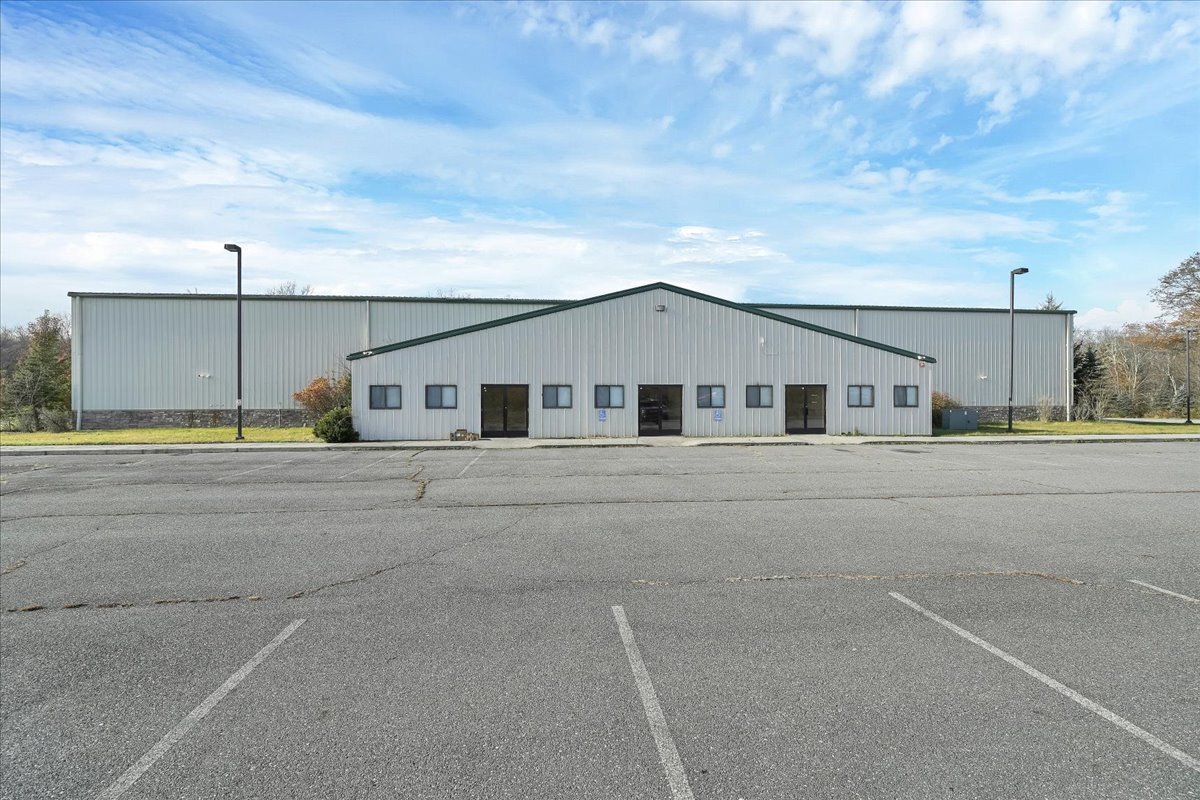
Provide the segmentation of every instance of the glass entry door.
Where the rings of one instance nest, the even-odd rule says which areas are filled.
[[[639,436],[662,435],[682,435],[682,385],[639,385],[638,390]]]
[[[810,385],[786,385],[785,390],[785,420],[786,432],[791,434],[826,433],[826,387]]]
[[[481,437],[528,437],[528,397],[529,391],[527,385],[482,385],[481,390],[481,405],[482,409],[481,430]]]

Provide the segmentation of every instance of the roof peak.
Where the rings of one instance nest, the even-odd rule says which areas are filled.
[[[932,357],[828,328],[770,312],[758,307],[739,303],[659,281],[581,300],[569,302],[489,321],[352,353],[346,356],[347,360],[355,360],[519,322],[597,304],[654,290],[664,290],[768,319],[929,363],[937,363]]]

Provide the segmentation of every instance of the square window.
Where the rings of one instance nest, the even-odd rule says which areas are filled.
[[[918,403],[918,387],[914,386],[894,386],[894,407],[917,407]]]
[[[617,385],[595,385],[595,408],[624,408],[623,386]]]
[[[401,409],[401,387],[397,385],[370,385],[369,390],[369,408],[374,409]]]
[[[748,408],[770,408],[773,404],[773,387],[768,385],[752,385],[747,387],[746,402]]]
[[[457,407],[457,388],[453,385],[428,385],[425,387],[426,403],[426,409],[453,409]]]
[[[703,385],[697,387],[697,408],[725,408],[725,387],[722,385]]]
[[[848,386],[847,399],[847,405],[850,407],[874,407],[874,387],[871,385],[852,385]]]
[[[543,385],[543,408],[570,408],[572,405],[571,386],[567,385]]]

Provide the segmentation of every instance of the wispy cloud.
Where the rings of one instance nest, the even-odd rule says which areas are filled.
[[[681,6],[557,3],[359,6],[250,4],[72,6],[8,3],[1,9],[0,306],[6,325],[63,303],[66,289],[227,289],[229,266],[220,244],[234,238],[246,244],[250,290],[293,279],[322,291],[419,294],[449,286],[483,294],[579,296],[648,280],[671,279],[737,299],[961,303],[985,297],[1013,262],[1033,264],[1037,280],[1073,305],[1119,310],[1131,291],[1091,281],[1082,266],[1070,283],[1047,266],[1101,264],[1149,284],[1196,241],[1195,180],[1197,156],[1179,121],[1200,111],[1196,14],[1189,6],[1077,4],[999,6],[841,3],[702,3]]]

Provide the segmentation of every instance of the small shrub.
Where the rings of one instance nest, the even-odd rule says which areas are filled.
[[[46,431],[58,433],[69,431],[73,429],[73,422],[71,412],[65,409],[44,409],[41,413],[41,421]]]
[[[334,376],[320,376],[314,379],[303,389],[293,394],[293,399],[301,406],[318,418],[339,407],[349,407],[351,403],[351,379],[348,370]]]
[[[1051,398],[1043,396],[1039,398],[1037,402],[1038,416],[1038,420],[1043,423],[1050,422],[1053,416],[1053,402]]]
[[[20,432],[36,432],[39,428],[39,419],[32,407],[24,407],[18,409],[12,417],[13,430]]]
[[[947,393],[934,391],[932,397],[932,419],[934,428],[941,428],[943,421],[943,414],[944,410],[959,408],[961,407],[961,403]]]
[[[334,443],[354,442],[358,440],[358,435],[353,427],[351,410],[347,407],[337,407],[327,412],[318,420],[313,429],[314,436],[327,442]]]

